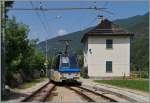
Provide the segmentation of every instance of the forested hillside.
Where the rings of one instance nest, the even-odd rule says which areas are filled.
[[[148,50],[149,44],[148,44],[149,20],[149,13],[147,13],[143,15],[139,15],[123,19],[116,20],[113,22],[120,25],[120,26],[128,31],[136,33],[135,34],[135,35],[131,40],[131,69],[134,70],[140,70],[138,69],[144,70],[148,70],[148,59],[149,55]],[[48,52],[49,56],[59,51],[62,51],[63,46],[62,43],[59,42],[60,39],[70,39],[72,40],[71,45],[71,49],[74,51],[72,52],[81,53],[82,49],[82,45],[83,46],[80,41],[85,32],[86,32],[93,28],[93,27],[90,28],[88,28],[82,31],[78,31],[73,33],[71,33],[67,35],[56,37],[48,40]],[[38,47],[44,54],[45,52],[45,41],[39,43]]]
[[[149,20],[148,22],[149,18],[149,13],[147,13],[143,15],[139,15],[127,18],[128,19],[123,19],[115,20],[114,22],[118,24],[125,29],[129,31],[134,32],[136,36],[141,35],[148,33],[149,28],[148,24],[149,26]]]
[[[91,27],[86,29],[82,31],[80,31],[74,32],[67,35],[61,36],[56,37],[51,39],[48,39],[48,44],[47,42],[48,46],[48,56],[50,56],[54,54],[63,50],[64,46],[64,44],[58,40],[68,39],[72,40],[70,44],[71,46],[71,51],[79,53],[80,52],[81,54],[83,45],[80,41],[81,39],[84,34],[85,33],[93,28]],[[38,47],[44,54],[46,49],[45,48],[46,42],[44,41],[38,44]]]

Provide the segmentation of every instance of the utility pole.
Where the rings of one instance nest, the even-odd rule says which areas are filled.
[[[46,71],[46,76],[48,76],[48,57],[47,53],[48,51],[47,44],[47,40],[46,38],[45,45],[45,63],[44,63]]]
[[[46,40],[46,53],[45,57],[46,55],[46,60],[48,60],[47,53],[48,52],[47,45],[47,38]]]
[[[4,44],[5,38],[5,1],[3,0],[1,2],[1,31],[2,29],[1,34],[1,71],[0,69],[1,75],[1,93],[2,97],[1,95],[1,100],[3,100],[5,96],[5,42]]]

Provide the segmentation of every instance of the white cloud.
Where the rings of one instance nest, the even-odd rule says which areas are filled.
[[[63,29],[61,29],[58,31],[58,35],[61,36],[67,34],[67,31]]]

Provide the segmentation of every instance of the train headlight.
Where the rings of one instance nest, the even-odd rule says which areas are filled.
[[[64,77],[64,74],[62,73],[60,73],[61,77]]]
[[[80,76],[80,73],[76,73],[75,76]]]
[[[75,73],[75,76],[78,76],[78,73]]]

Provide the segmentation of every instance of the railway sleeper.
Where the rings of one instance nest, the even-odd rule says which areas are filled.
[[[78,90],[72,87],[69,87],[69,89],[74,91],[80,95],[89,102],[97,102],[85,94]]]

